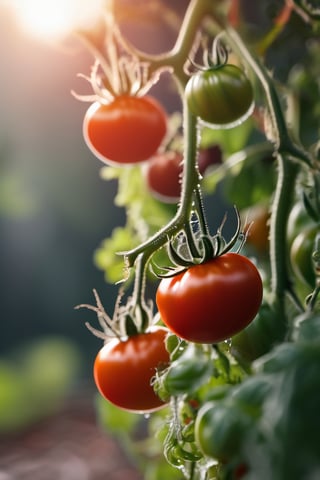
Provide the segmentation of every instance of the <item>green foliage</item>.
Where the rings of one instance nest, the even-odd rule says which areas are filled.
[[[254,123],[251,116],[245,121],[231,129],[217,129],[203,128],[201,135],[201,145],[204,149],[214,144],[218,144],[221,146],[222,150],[227,157],[237,152],[246,146],[253,133]]]
[[[140,419],[138,415],[125,411],[114,406],[105,400],[101,395],[96,395],[96,412],[97,410],[99,424],[107,431],[115,435],[120,437],[123,435],[132,435],[140,422]]]
[[[23,346],[9,356],[0,360],[0,434],[8,433],[28,426],[40,419],[58,410],[66,396],[76,384],[80,372],[81,356],[75,345],[63,338],[47,337]]]
[[[147,417],[144,417],[131,412],[127,412],[114,406],[98,395],[95,402],[99,424],[104,428],[107,433],[113,435],[119,442],[124,451],[144,474],[145,480],[160,480],[164,478],[170,478],[170,480],[184,480],[180,472],[167,463],[162,452],[162,444],[164,437],[160,435],[163,428],[163,423],[167,413],[166,409]]]
[[[104,271],[107,282],[114,283],[120,281],[124,276],[124,267],[122,255],[116,255],[120,252],[134,247],[139,242],[135,242],[135,233],[131,234],[129,227],[118,227],[113,230],[111,237],[106,238],[96,250],[94,254],[94,261],[98,268]]]
[[[186,61],[198,52],[208,59],[218,53],[216,40],[223,21],[231,21],[233,27],[225,30],[221,36],[236,63],[245,69],[252,83],[255,96],[254,114],[239,126],[228,129],[212,129],[201,126],[187,108],[183,113],[184,188],[178,205],[168,205],[153,198],[146,185],[143,165],[120,169],[105,166],[100,174],[105,181],[116,180],[119,188],[114,203],[126,213],[126,224],[116,228],[95,252],[95,264],[105,272],[107,281],[119,281],[123,276],[124,259],[115,252],[123,252],[133,278],[133,306],[145,306],[144,281],[156,277],[141,275],[141,259],[156,266],[155,271],[174,276],[168,267],[169,258],[183,270],[201,261],[201,253],[212,240],[207,223],[204,196],[218,193],[228,205],[234,205],[244,216],[257,205],[270,205],[268,252],[261,253],[241,245],[243,254],[252,257],[263,277],[264,297],[259,312],[251,324],[233,338],[215,345],[188,343],[171,334],[165,342],[172,361],[155,372],[153,385],[160,398],[170,402],[166,408],[142,419],[97,401],[99,419],[106,429],[118,436],[144,473],[147,480],[162,478],[196,480],[257,480],[309,479],[319,476],[320,463],[318,406],[320,401],[319,310],[319,271],[314,268],[312,285],[303,285],[289,255],[290,247],[305,224],[290,213],[296,203],[304,201],[304,217],[312,217],[316,237],[306,255],[313,268],[319,264],[319,138],[320,130],[319,51],[319,14],[305,2],[239,2],[239,13],[233,10],[224,18],[229,3],[224,1],[216,23],[217,8],[215,1],[193,0],[181,26],[179,40],[171,52],[157,58],[137,53],[138,60],[150,62],[152,72],[167,67],[179,83],[182,104],[185,109]],[[221,148],[222,163],[211,165],[201,180],[197,174],[198,149],[214,146]],[[246,234],[240,225],[232,248],[236,249]],[[195,42],[194,34],[201,24],[205,33],[202,44]],[[214,238],[223,244],[222,227]],[[212,51],[206,48],[212,39]],[[211,21],[201,22],[211,14]],[[172,136],[181,139],[180,132]],[[213,206],[208,204],[209,216]],[[141,440],[141,429],[146,433]],[[218,313],[212,308],[212,317]]]
[[[125,209],[126,213],[126,224],[122,227],[116,227],[110,237],[106,238],[96,250],[94,255],[94,259],[96,266],[105,272],[106,280],[111,283],[118,282],[124,278],[124,271],[123,256],[116,254],[132,249],[140,243],[144,241],[170,219],[172,214],[175,210],[176,206],[165,204],[153,198],[147,188],[145,183],[141,166],[137,166],[131,167],[129,166],[124,168],[104,167],[101,172],[102,178],[106,180],[116,179],[118,182],[118,191],[114,201],[117,206]]]

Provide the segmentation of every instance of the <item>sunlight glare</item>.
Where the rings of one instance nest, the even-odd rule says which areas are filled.
[[[23,28],[34,35],[46,38],[60,38],[66,36],[74,30],[81,27],[85,28],[90,26],[101,14],[105,5],[105,0],[14,0],[14,6],[17,17]]]

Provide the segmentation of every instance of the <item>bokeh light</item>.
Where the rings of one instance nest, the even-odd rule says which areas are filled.
[[[53,0],[49,1],[37,0],[12,0],[11,5],[13,7],[18,20],[22,27],[28,32],[36,36],[40,36],[44,38],[55,39],[68,35],[71,31],[85,26],[86,28],[96,21],[101,14],[106,2],[105,0]]]

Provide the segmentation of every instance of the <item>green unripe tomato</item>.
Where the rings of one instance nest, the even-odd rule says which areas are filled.
[[[293,242],[290,251],[290,257],[293,271],[300,281],[312,288],[315,286],[315,272],[313,266],[312,256],[315,246],[315,238],[317,233],[320,233],[320,227],[316,225],[307,228],[299,233]]]
[[[200,70],[191,76],[186,86],[185,92],[188,105],[191,112],[205,123],[212,127],[221,128],[229,128],[236,125],[249,116],[253,108],[253,89],[249,80],[243,71],[235,65],[231,64],[223,64],[204,70]]]
[[[304,205],[300,200],[299,202],[295,203],[289,214],[287,226],[287,239],[290,246],[298,234],[307,228],[311,227],[314,223],[308,214]]]
[[[258,313],[252,323],[232,338],[231,349],[232,353],[240,362],[249,363],[270,351],[273,346],[283,340],[286,332],[286,327],[282,319],[278,317],[277,313],[266,303],[263,303]]]
[[[245,436],[250,430],[253,424],[253,420],[235,405],[228,405],[221,402],[207,402],[199,411],[195,423],[195,440],[197,445],[204,454],[209,457],[223,462],[227,461],[239,452]]]

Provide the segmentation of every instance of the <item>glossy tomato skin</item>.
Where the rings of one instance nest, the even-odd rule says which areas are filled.
[[[229,64],[224,64],[205,70],[201,70],[190,77],[186,86],[185,93],[190,111],[204,122],[214,126],[232,126],[240,123],[243,118],[250,114],[253,108],[253,89],[249,80],[243,71],[235,65]]]
[[[253,320],[261,304],[263,291],[261,277],[255,265],[246,257],[236,253],[227,253],[202,264],[192,266],[185,271],[172,277],[162,279],[157,289],[156,300],[160,316],[167,327],[178,336],[188,341],[199,343],[215,343],[226,340],[240,331]]]
[[[167,126],[167,120],[165,111],[157,100],[150,96],[138,97],[126,95],[121,95],[108,104],[94,103],[90,106],[85,115],[83,125],[83,135],[87,145],[96,157],[108,164],[130,164],[139,163],[148,159],[156,152],[166,134]]]
[[[181,193],[181,180],[183,168],[183,155],[179,152],[169,151],[167,152],[159,153],[150,159],[145,165],[144,173],[148,187],[153,196],[166,203],[175,203],[179,201]]]
[[[146,332],[135,335],[123,341],[115,339],[104,345],[98,353],[94,363],[94,379],[97,387],[102,396],[119,408],[129,411],[142,413],[155,411],[164,406],[165,404],[155,393],[151,384],[151,381],[155,374],[157,369],[166,366],[169,362],[169,354],[165,347],[165,339],[168,332],[166,328],[160,327],[152,327]]]

